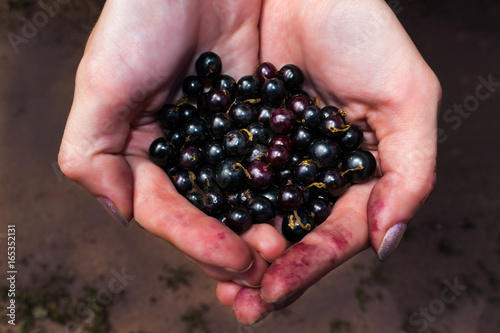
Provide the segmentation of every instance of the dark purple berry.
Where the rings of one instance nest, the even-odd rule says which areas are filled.
[[[301,160],[296,166],[295,164],[293,171],[295,179],[299,184],[307,186],[313,183],[317,178],[319,174],[320,169],[317,163],[313,160],[309,159]]]
[[[272,202],[267,198],[263,196],[258,196],[250,203],[249,203],[247,208],[251,215],[254,224],[265,223],[269,223],[274,219],[275,215],[275,211]]]
[[[359,150],[350,151],[345,154],[342,160],[342,169],[348,182],[355,184],[358,184],[367,182],[373,178],[375,174],[376,168],[376,160],[374,156],[368,151],[359,149]]]
[[[304,77],[303,73],[299,67],[293,64],[284,65],[278,72],[277,77],[282,80],[285,86],[288,90],[293,91],[300,89],[304,81]]]
[[[341,156],[341,149],[332,139],[328,138],[319,138],[312,142],[312,143],[308,150],[308,157],[318,163],[321,168],[331,168],[336,166],[340,160]]]
[[[282,81],[276,78],[272,78],[265,81],[262,85],[261,92],[262,100],[265,102],[270,103],[274,105],[280,105],[285,97],[286,91],[285,87]]]
[[[244,207],[234,207],[227,213],[225,221],[225,225],[237,234],[242,234],[248,230],[253,224],[252,216],[248,210]]]
[[[243,100],[260,99],[261,95],[261,83],[259,79],[255,76],[251,75],[247,75],[242,77],[238,80],[238,94]]]
[[[329,169],[322,172],[318,179],[318,182],[324,184],[326,187],[322,190],[330,197],[338,197],[342,195],[347,189],[348,184],[341,171],[335,168]]]
[[[289,134],[295,124],[295,118],[293,114],[289,109],[283,108],[278,108],[271,114],[270,119],[269,125],[273,132],[277,134]]]
[[[268,149],[266,158],[267,162],[277,169],[281,169],[288,165],[289,165],[291,159],[291,155],[287,148],[283,146],[279,145],[276,145]]]
[[[203,156],[199,148],[192,146],[189,146],[182,148],[179,154],[179,165],[182,169],[190,171],[196,170],[198,168],[203,164]]]
[[[277,198],[278,198],[278,203],[281,208],[286,211],[290,211],[298,209],[302,205],[303,201],[303,195],[302,191],[298,186],[294,185],[286,185],[279,190]]]
[[[231,96],[233,100],[236,95],[237,91],[237,83],[234,78],[228,75],[223,74],[219,76],[218,76],[212,80],[212,88],[223,89],[229,92],[230,96]]]
[[[201,54],[197,59],[195,63],[195,67],[196,71],[200,77],[205,78],[214,78],[220,75],[222,68],[222,61],[220,57],[216,53],[208,51]]]
[[[296,243],[303,239],[304,236],[314,229],[315,225],[311,213],[304,209],[300,209],[296,211],[296,213],[292,211],[287,213],[284,217],[282,223],[282,233],[286,240],[292,243]]]
[[[185,78],[182,83],[182,89],[185,96],[189,98],[197,98],[203,93],[204,87],[204,83],[202,78],[196,75],[190,75]]]
[[[174,144],[168,141],[163,137],[159,137],[152,142],[149,148],[149,155],[152,162],[157,165],[164,168],[170,166],[175,162],[176,154],[176,150]]]
[[[277,69],[276,68],[272,63],[268,62],[263,62],[256,67],[255,72],[255,76],[259,79],[261,83],[264,83],[267,79],[271,79],[276,77],[277,73]]]
[[[273,184],[274,180],[274,171],[272,167],[268,163],[264,162],[257,161],[252,163],[247,167],[247,171],[250,177],[247,176],[247,182],[250,187],[260,191],[269,187]]]

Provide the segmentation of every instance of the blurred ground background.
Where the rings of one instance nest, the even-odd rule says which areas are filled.
[[[6,35],[11,32],[21,35],[25,20],[32,20],[42,8],[33,0],[0,0],[0,204],[0,332],[108,332],[141,333],[179,332],[254,333],[283,331],[290,332],[428,332],[439,333],[498,332],[500,320],[500,179],[498,175],[500,106],[500,3],[496,1],[454,1],[394,0],[389,2],[425,58],[440,78],[443,88],[437,184],[434,192],[413,222],[398,250],[387,263],[380,264],[371,251],[365,251],[320,281],[292,306],[253,326],[239,325],[233,318],[231,310],[220,305],[214,295],[215,282],[208,279],[173,248],[133,224],[127,230],[114,222],[90,195],[60,174],[56,162],[58,148],[72,99],[74,74],[90,30],[104,1],[68,1],[15,52]],[[7,225],[16,225],[17,313],[15,328],[7,324]],[[455,298],[446,303],[440,300],[448,284],[466,286],[466,290],[455,290]],[[484,85],[488,80],[497,84]]]

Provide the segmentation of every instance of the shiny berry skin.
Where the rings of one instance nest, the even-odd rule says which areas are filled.
[[[295,117],[293,113],[289,110],[285,108],[278,108],[271,114],[270,119],[269,126],[275,134],[289,134],[295,124]]]
[[[180,115],[179,110],[177,106],[172,104],[165,104],[158,112],[158,116],[160,123],[161,127],[168,130],[168,129],[172,129],[177,128],[180,124]]]
[[[207,124],[205,120],[200,118],[194,118],[187,122],[184,129],[186,140],[190,144],[198,147],[202,145],[206,142],[207,138],[207,134],[208,128]]]
[[[309,105],[311,106],[308,106],[303,110],[302,115],[301,121],[306,127],[311,128],[313,129],[318,127],[322,121],[322,112],[320,108],[318,106],[314,105]]]
[[[307,186],[313,183],[317,178],[319,174],[320,169],[318,165],[314,160],[309,159],[305,159],[301,161],[296,165],[295,164],[293,171],[295,179],[299,184]]]
[[[190,179],[189,172],[184,170],[181,170],[173,175],[172,178],[172,182],[177,190],[181,195],[186,195],[187,192],[193,188],[193,187],[192,183]]]
[[[194,118],[198,118],[200,115],[198,109],[193,105],[187,103],[183,103],[178,106],[180,115],[180,120],[183,124],[184,123]]]
[[[186,199],[197,208],[200,210],[203,210],[203,201],[204,199],[202,193],[194,189],[193,189],[189,191],[188,192],[185,196]]]
[[[358,149],[363,141],[363,132],[356,126],[351,124],[349,128],[343,134],[338,141],[339,144],[342,149],[346,151],[354,150]]]
[[[253,145],[251,150],[249,154],[246,155],[243,161],[247,165],[257,161],[266,161],[266,158],[268,150],[267,146],[260,144],[256,144],[254,145]]]
[[[204,193],[202,204],[203,210],[206,214],[211,216],[215,216],[221,213],[225,209],[226,205],[225,195],[223,191],[217,186],[211,186],[203,189]]]
[[[261,87],[262,85],[260,81],[256,76],[251,75],[247,75],[242,77],[238,81],[238,93],[240,97],[244,100],[255,99],[259,99],[261,95]]]
[[[256,196],[255,192],[251,189],[247,188],[242,190],[237,193],[236,205],[239,206],[248,206],[254,199],[255,201]]]
[[[224,137],[222,143],[225,151],[228,156],[235,157],[240,157],[244,156],[250,152],[252,148],[253,144],[249,140],[247,134],[241,131],[237,130],[230,130]]]
[[[174,144],[168,141],[163,137],[159,137],[152,142],[149,148],[149,155],[152,162],[157,165],[164,168],[170,166],[175,162],[176,156],[176,150]]]
[[[345,154],[342,160],[342,171],[345,172],[345,176],[348,182],[355,184],[359,184],[364,183],[370,181],[374,177],[376,169],[376,160],[374,156],[369,151],[358,149],[359,150],[350,151]]]
[[[272,167],[268,163],[264,162],[257,161],[252,163],[246,168],[248,173],[249,173],[250,177],[247,177],[247,184],[252,188],[257,190],[261,190],[265,189],[269,187],[273,184],[274,180],[274,171]]]
[[[208,123],[208,129],[210,134],[215,138],[222,138],[232,127],[232,125],[230,117],[225,113],[216,113],[209,118]]]
[[[258,193],[259,196],[263,196],[270,200],[273,205],[274,208],[276,209],[280,209],[278,201],[278,198],[279,188],[275,186],[271,186],[271,187],[259,192]]]
[[[262,83],[261,94],[262,100],[267,103],[270,103],[274,105],[280,105],[285,97],[286,91],[285,87],[282,81],[276,78],[271,78]]]
[[[238,129],[246,128],[248,126],[256,120],[256,114],[253,106],[246,103],[237,103],[232,106],[229,111],[229,116],[234,127]]]
[[[203,150],[202,150],[205,162],[211,165],[216,165],[222,161],[225,157],[225,152],[222,143],[218,141],[209,141],[203,146]]]
[[[314,222],[316,226],[324,222],[329,216],[332,210],[332,206],[327,200],[320,198],[312,198],[307,204],[307,210],[311,213]]]
[[[322,172],[319,177],[318,180],[319,183],[323,183],[326,188],[321,190],[326,193],[330,197],[338,197],[342,195],[347,189],[348,183],[340,170],[333,168],[334,169],[329,169]]]
[[[268,128],[269,124],[269,120],[271,115],[274,110],[277,108],[269,103],[263,103],[258,106],[256,111],[257,115],[257,121],[261,123]]]
[[[267,150],[267,154],[266,159],[268,163],[272,165],[272,167],[277,169],[281,169],[288,165],[290,165],[289,164],[291,160],[291,155],[287,148],[283,146],[277,145],[271,147]]]
[[[235,207],[230,209],[226,216],[225,225],[238,235],[242,234],[248,230],[253,224],[252,216],[251,215],[247,208],[243,207]]]
[[[190,75],[185,78],[182,83],[182,90],[185,96],[189,98],[197,98],[203,93],[204,87],[204,83],[202,78],[196,75]]]
[[[290,139],[292,140],[294,149],[300,152],[307,151],[312,142],[316,139],[316,135],[314,130],[312,130],[301,124],[297,124],[294,128],[290,134]]]
[[[311,213],[303,209],[299,209],[297,212],[298,220],[293,211],[289,212],[284,216],[282,224],[282,233],[286,240],[292,243],[296,243],[303,239],[310,231],[314,229],[315,225]]]
[[[270,129],[265,127],[264,124],[263,124],[259,122],[255,122],[247,126],[246,128],[253,136],[253,141],[262,144],[267,145],[271,139],[274,135],[274,134]]]
[[[344,122],[341,117],[334,115],[333,115],[323,120],[319,126],[321,133],[325,136],[331,137],[337,139],[343,136],[344,132],[347,128]]]
[[[330,116],[334,115],[338,115],[338,113],[339,109],[337,107],[333,106],[326,106],[322,108],[322,116],[323,120],[329,117]]]
[[[308,150],[308,157],[318,163],[321,168],[331,168],[336,166],[340,160],[341,156],[341,149],[332,139],[328,138],[319,138],[312,142],[312,143]]]
[[[302,70],[298,66],[291,64],[284,65],[278,72],[277,77],[283,82],[285,86],[288,90],[293,91],[300,89],[304,81],[304,76]]]
[[[195,182],[202,188],[216,186],[216,181],[214,167],[210,165],[202,165],[197,169],[195,173],[196,177]]]
[[[179,150],[184,145],[186,137],[185,134],[184,128],[180,127],[178,128],[169,130],[165,135],[165,137],[169,142],[173,143],[176,149]]]
[[[236,96],[237,90],[237,83],[234,78],[228,75],[222,74],[212,80],[212,87],[214,88],[223,89],[227,91],[228,91],[232,99]]]
[[[254,224],[267,223],[271,222],[275,216],[275,211],[272,202],[267,198],[263,196],[257,196],[252,202],[248,204],[247,208],[251,215]]]
[[[214,78],[220,75],[222,70],[222,61],[220,57],[216,53],[208,51],[201,54],[197,59],[195,63],[195,67],[196,71],[200,77],[205,78]]]
[[[302,191],[298,186],[294,185],[286,185],[279,190],[277,198],[280,208],[286,211],[290,211],[298,209],[302,205],[303,201],[303,195]]]
[[[212,114],[222,112],[226,112],[231,105],[231,97],[228,91],[223,89],[212,88],[206,93],[205,108],[206,112]]]
[[[281,145],[288,149],[290,152],[293,151],[293,143],[291,139],[286,135],[280,134],[276,134],[271,140],[269,144],[269,148],[270,148],[277,145]]]
[[[293,97],[286,103],[286,107],[292,111],[297,119],[301,119],[302,117],[303,110],[308,106],[313,105],[313,103],[310,97],[309,96],[300,94]]]
[[[219,186],[224,190],[238,190],[244,186],[246,177],[244,172],[242,168],[238,164],[238,160],[230,158],[226,159],[219,163],[216,169],[216,180]]]
[[[277,69],[276,68],[272,63],[268,62],[263,62],[258,65],[255,70],[255,76],[259,79],[261,83],[264,83],[267,79],[271,79],[276,77],[277,73]]]
[[[280,186],[283,186],[287,185],[292,184],[294,180],[293,171],[291,167],[287,167],[277,171],[275,174],[275,183]]]
[[[200,167],[203,163],[203,156],[199,148],[192,146],[183,147],[179,153],[179,165],[183,170],[193,171]]]

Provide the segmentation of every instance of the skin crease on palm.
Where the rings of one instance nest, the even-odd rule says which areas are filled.
[[[89,40],[77,74],[75,97],[61,146],[59,161],[62,171],[94,195],[109,198],[127,220],[133,217],[145,229],[173,244],[210,276],[218,280],[217,295],[221,303],[232,306],[237,319],[243,323],[251,323],[287,305],[332,269],[369,246],[377,252],[387,230],[397,222],[408,222],[431,192],[435,176],[437,111],[440,98],[439,83],[388,6],[382,0],[266,1],[119,1],[109,0]],[[165,101],[174,102],[180,95],[180,80],[193,70],[196,55],[211,49],[223,59],[223,71],[237,78],[252,72],[259,61],[269,61],[279,67],[287,63],[297,64],[306,76],[304,89],[324,103],[348,109],[348,120],[360,126],[365,134],[364,146],[376,156],[379,168],[377,178],[365,184],[353,186],[338,200],[330,217],[302,241],[286,250],[282,235],[268,226],[254,227],[241,238],[229,231],[217,221],[199,212],[177,193],[165,173],[147,160],[148,145],[162,133],[152,115]],[[272,262],[268,269],[263,257]],[[241,285],[261,286],[252,289]]]

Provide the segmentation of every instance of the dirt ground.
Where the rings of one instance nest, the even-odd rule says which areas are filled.
[[[428,1],[397,0],[390,3],[422,54],[440,78],[443,88],[442,112],[439,118],[440,136],[437,183],[433,194],[411,224],[397,252],[384,265],[378,261],[372,251],[365,251],[317,283],[297,303],[256,325],[244,326],[236,322],[230,309],[219,304],[214,294],[215,281],[208,279],[170,245],[154,237],[134,224],[125,229],[112,220],[92,197],[76,184],[64,178],[57,167],[57,152],[72,99],[74,75],[89,32],[98,15],[102,1],[67,2],[15,50],[8,38],[9,31],[21,35],[25,20],[33,20],[42,8],[36,1],[0,0],[0,225],[0,332],[121,332],[125,333],[196,332],[237,333],[296,332],[385,332],[481,333],[498,332],[500,324],[500,179],[498,175],[500,106],[500,3],[493,1]],[[14,225],[16,236],[16,327],[8,324],[9,289],[7,247],[8,225]]]

